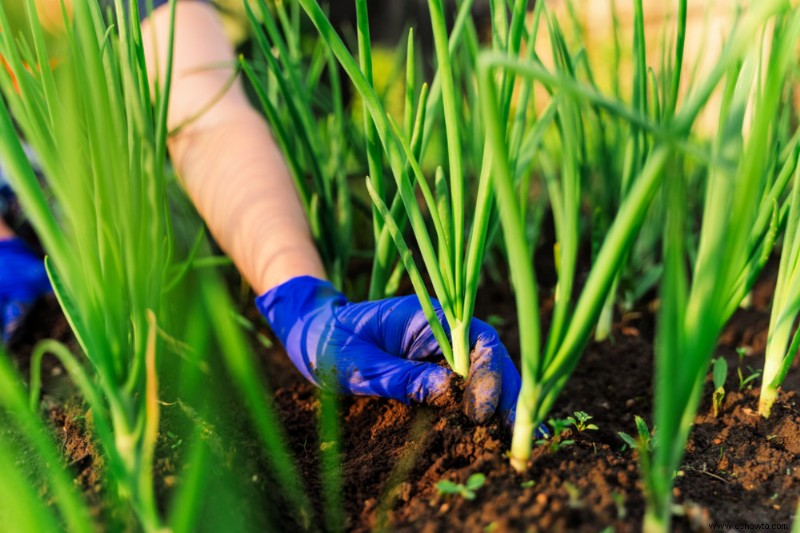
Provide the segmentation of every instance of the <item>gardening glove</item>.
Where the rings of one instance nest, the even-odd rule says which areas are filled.
[[[0,240],[0,330],[4,344],[9,340],[30,307],[40,296],[51,291],[50,284],[42,260],[34,254],[26,244],[19,238]]]
[[[258,297],[255,303],[285,348],[292,362],[307,379],[318,386],[353,395],[371,395],[394,399],[405,403],[414,402],[433,404],[445,399],[450,389],[451,371],[428,360],[443,355],[416,296],[397,297],[373,302],[352,303],[330,283],[310,276],[294,278]],[[465,409],[468,416],[476,422],[484,422],[496,412],[507,422],[513,421],[514,406],[520,389],[520,377],[495,330],[484,322],[473,319],[470,326],[471,364],[465,392]],[[448,337],[450,330],[439,304],[434,300],[434,307]]]

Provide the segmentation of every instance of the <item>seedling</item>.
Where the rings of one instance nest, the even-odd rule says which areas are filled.
[[[713,367],[713,377],[714,391],[712,395],[712,404],[715,418],[719,416],[719,411],[725,396],[725,385],[728,369],[727,362],[723,357],[719,357],[714,360]]]
[[[745,377],[742,370],[744,358],[749,352],[749,348],[745,347],[737,347],[736,351],[738,358],[737,374],[738,378],[738,389],[740,392],[752,386],[751,382],[757,379],[761,374],[761,369],[754,369],[750,366],[746,365],[748,373]]]
[[[580,490],[574,485],[570,483],[565,482],[563,486],[567,493],[569,498],[567,504],[569,508],[574,509],[578,509],[583,507],[580,497]]]
[[[737,368],[737,372],[739,383],[739,391],[742,391],[748,388],[752,387],[752,382],[757,379],[761,376],[761,369],[754,369],[748,365],[746,366],[748,374],[744,377],[741,367]]]
[[[548,445],[551,453],[554,453],[564,448],[574,444],[574,439],[565,439],[565,437],[569,435],[571,422],[569,419],[558,419],[550,418],[548,421],[552,429],[551,435],[552,436],[536,440],[536,444],[541,446]]]
[[[447,495],[458,495],[467,500],[474,500],[476,497],[476,491],[484,485],[487,477],[481,473],[474,473],[468,478],[464,484],[457,483],[447,480],[442,480],[436,483],[436,487],[440,494]]]
[[[593,417],[582,411],[575,411],[574,416],[568,416],[567,419],[576,429],[579,433],[588,430],[599,430],[598,426],[592,423],[586,423],[593,418]]]
[[[615,505],[616,510],[617,518],[622,520],[626,518],[627,514],[625,493],[621,491],[614,491],[611,495]]]
[[[637,450],[640,454],[652,452],[654,448],[654,430],[652,434],[644,419],[638,416],[635,417],[635,421],[637,432],[637,437],[635,438],[624,432],[618,432],[618,434],[623,441],[633,450]]]

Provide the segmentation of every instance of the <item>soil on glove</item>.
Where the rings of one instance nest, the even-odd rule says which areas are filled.
[[[654,319],[649,309],[624,315],[614,326],[612,340],[590,344],[551,415],[560,419],[582,410],[592,416],[598,430],[572,431],[562,437],[575,443],[557,447],[549,444],[535,446],[530,470],[522,477],[512,470],[505,455],[509,445],[508,433],[494,420],[478,428],[464,416],[457,398],[445,408],[407,406],[398,402],[372,398],[340,398],[342,496],[347,530],[360,531],[383,529],[402,531],[599,531],[610,525],[617,531],[640,531],[644,505],[636,455],[624,443],[617,432],[635,433],[634,415],[643,416],[650,425]],[[775,271],[773,267],[754,290],[751,308],[738,311],[722,336],[717,353],[728,360],[727,390],[719,416],[712,414],[710,375],[675,486],[675,526],[681,531],[706,531],[712,523],[773,524],[788,531],[800,496],[800,413],[797,394],[800,372],[795,362],[769,420],[757,415],[759,378],[740,388],[739,370],[743,380],[762,365]],[[318,391],[303,379],[279,348],[262,350],[263,362],[294,455],[316,507],[322,509],[318,416],[320,405]],[[65,386],[57,364],[45,358],[45,406],[65,456],[83,490],[102,514],[102,461],[83,416],[59,389]],[[518,343],[513,298],[507,287],[494,285],[482,290],[476,316],[491,320],[514,356]],[[25,356],[38,338],[54,336],[69,342],[68,328],[53,301],[39,308],[18,341],[15,352],[23,355],[18,364],[25,369]],[[441,495],[435,485],[443,479],[463,484],[471,474],[485,473],[486,481],[471,500],[458,495]],[[165,457],[157,462],[159,494],[168,502],[171,487],[181,475],[179,457]],[[233,448],[248,464],[247,475],[270,468],[258,456],[257,438],[245,435]],[[268,501],[270,490],[267,482],[263,497]]]

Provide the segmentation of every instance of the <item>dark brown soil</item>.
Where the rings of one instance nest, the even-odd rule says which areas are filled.
[[[617,432],[634,433],[634,415],[640,415],[650,422],[654,324],[651,312],[629,313],[615,325],[612,340],[590,344],[552,415],[560,419],[580,410],[589,413],[599,428],[569,435],[575,442],[554,452],[548,445],[535,447],[531,470],[521,477],[511,469],[506,458],[508,435],[494,420],[482,427],[472,426],[457,404],[440,410],[372,398],[341,398],[343,499],[347,530],[448,531],[598,531],[610,526],[617,531],[640,531],[644,505],[636,457],[624,444]],[[759,379],[739,392],[739,367],[745,377],[763,365],[772,271],[754,292],[752,307],[738,312],[722,336],[718,353],[729,361],[728,389],[719,418],[712,415],[710,404],[711,387],[709,381],[675,485],[677,530],[707,530],[713,521],[790,526],[800,494],[800,413],[797,392],[800,374],[795,363],[771,419],[763,420],[756,413]],[[289,443],[313,497],[319,499],[321,484],[317,419],[320,401],[316,389],[304,381],[279,348],[264,351],[264,365],[274,389],[275,403],[284,421]],[[86,493],[98,493],[102,461],[94,449],[85,424],[70,411],[68,400],[51,400],[49,407],[55,433],[64,435],[63,450]],[[506,287],[484,288],[476,315],[492,320],[513,353],[518,343],[512,298]],[[445,479],[461,483],[478,471],[488,476],[473,501],[457,496],[439,494],[435,483]],[[40,314],[47,322],[20,338],[23,354],[44,331],[62,338],[69,337],[51,301]],[[58,388],[59,368],[51,362],[44,388]],[[172,465],[161,469],[161,484],[172,484],[179,474]],[[748,351],[740,360],[738,346]]]
[[[561,419],[577,411],[589,412],[599,429],[568,435],[576,443],[553,452],[548,445],[535,448],[531,471],[522,477],[512,470],[504,454],[508,448],[507,434],[495,421],[481,428],[472,425],[457,406],[441,410],[370,398],[345,398],[342,403],[344,498],[349,530],[362,531],[386,528],[399,531],[598,531],[610,526],[616,531],[640,531],[645,506],[636,457],[617,434],[621,431],[635,433],[634,415],[650,420],[654,324],[652,314],[647,311],[626,315],[615,325],[613,340],[590,344],[552,415]],[[712,522],[765,523],[790,527],[800,494],[800,413],[795,392],[783,392],[771,418],[765,421],[757,415],[758,387],[739,390],[737,370],[741,366],[744,377],[763,365],[772,271],[754,292],[752,308],[739,310],[722,336],[718,351],[729,363],[728,389],[719,418],[712,414],[710,378],[676,483],[675,527],[680,530],[708,530]],[[313,443],[317,432],[313,415],[318,401],[316,392],[295,372],[282,353],[271,353],[269,366],[282,384],[275,395],[292,443],[307,479],[318,480],[319,463]],[[498,318],[514,316],[512,296],[502,287],[483,290],[477,316],[492,317],[509,347],[517,344],[516,325]],[[435,483],[444,479],[462,483],[473,473],[483,472],[488,479],[472,501],[456,496],[439,494]],[[800,378],[796,363],[783,389],[796,391]],[[748,349],[740,362],[737,347]]]

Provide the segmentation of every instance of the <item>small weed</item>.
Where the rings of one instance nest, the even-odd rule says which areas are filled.
[[[580,509],[583,505],[580,499],[580,492],[578,488],[570,483],[564,482],[564,487],[568,494],[569,499],[567,504],[569,508],[574,509]]]
[[[535,485],[535,481],[533,480],[527,480],[529,481],[522,482],[520,485],[521,488],[530,488],[534,486]]]
[[[739,382],[739,391],[742,391],[753,386],[751,382],[761,376],[761,369],[754,369],[746,364],[746,368],[749,373],[745,376],[742,370],[744,356],[748,355],[749,349],[745,347],[738,347],[736,350],[739,362],[738,364],[737,371]]]
[[[749,372],[747,376],[743,376],[743,372],[740,366],[737,370],[739,381],[739,391],[742,391],[746,388],[752,387],[751,382],[760,377],[761,375],[761,369],[753,369],[751,366],[747,365],[747,371]]]
[[[614,502],[616,508],[616,512],[618,519],[625,519],[627,515],[626,500],[624,492],[618,491],[614,491],[611,495]]]
[[[723,357],[719,357],[714,360],[713,367],[713,375],[714,391],[712,396],[712,400],[714,416],[718,417],[721,406],[725,396],[725,390],[724,386],[727,378],[727,373],[728,369],[727,362]]]
[[[569,427],[573,424],[569,419],[559,419],[549,418],[548,423],[552,429],[551,437],[536,440],[536,445],[548,445],[551,453],[554,453],[568,446],[572,445],[575,441],[571,439],[565,439],[569,431]]]
[[[635,418],[638,436],[635,440],[631,435],[624,432],[618,432],[618,434],[629,447],[638,451],[652,451],[655,444],[654,432],[650,431],[645,421],[641,417],[637,416]]]
[[[582,432],[588,430],[599,430],[598,426],[592,423],[586,423],[593,418],[593,417],[582,411],[575,411],[574,416],[568,416],[566,420],[567,420],[575,427],[578,432]]]
[[[440,494],[447,495],[459,495],[465,499],[470,500],[474,500],[476,496],[476,491],[485,484],[486,476],[481,473],[475,473],[470,476],[464,484],[457,483],[447,480],[441,480],[437,482],[436,487]]]

